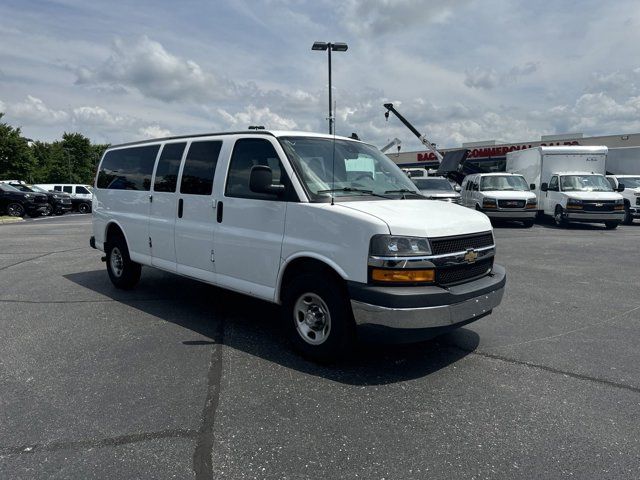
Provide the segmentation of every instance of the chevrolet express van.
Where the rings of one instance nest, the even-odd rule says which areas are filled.
[[[525,179],[520,175],[505,173],[483,173],[467,175],[461,184],[462,205],[482,212],[492,219],[513,220],[522,222],[525,227],[529,228],[533,226],[537,212],[537,202],[536,195],[531,191]]]
[[[624,215],[622,223],[626,225],[631,225],[634,219],[640,219],[640,175],[607,175],[606,177],[614,191],[620,192],[624,200]]]
[[[488,315],[502,300],[506,277],[504,268],[494,263],[495,245],[491,224],[485,215],[448,203],[425,200],[408,177],[393,162],[371,145],[348,138],[297,132],[259,131],[164,138],[110,147],[101,158],[94,190],[93,235],[89,244],[104,252],[108,274],[115,287],[129,289],[139,281],[142,265],[154,267],[281,305],[283,322],[294,346],[306,356],[323,361],[334,359],[348,352],[357,336],[380,335],[413,341],[431,337]]]

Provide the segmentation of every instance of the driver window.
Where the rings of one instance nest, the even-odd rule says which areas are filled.
[[[548,188],[548,190],[553,191],[558,191],[558,178],[557,176],[553,176],[550,181]]]

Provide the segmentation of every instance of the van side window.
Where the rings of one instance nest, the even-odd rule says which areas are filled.
[[[178,174],[183,153],[186,146],[186,142],[174,143],[164,145],[157,165],[153,189],[157,192],[175,192],[177,184]]]
[[[149,191],[151,186],[151,178],[155,161],[160,145],[146,145],[148,146],[126,148],[108,151],[104,156],[98,176],[97,183],[97,188],[106,189],[131,190],[136,190]]]
[[[554,191],[558,191],[558,176],[553,176],[550,181],[548,188],[548,190]]]
[[[73,187],[71,186],[63,186],[63,192],[71,194],[72,192],[73,194]]]
[[[180,193],[185,193],[193,195],[210,195],[213,190],[213,176],[216,171],[216,167],[222,146],[220,139],[215,141],[193,142],[189,147],[189,151],[182,170],[182,179],[180,183]]]
[[[55,191],[60,191],[58,192],[62,191],[62,187],[60,186],[54,186],[53,189]]]
[[[76,194],[90,194],[91,192],[84,187],[82,186],[77,186],[76,189]]]
[[[258,165],[269,166],[272,171],[273,184],[281,184],[286,185],[288,181],[280,160],[272,144],[266,139],[243,139],[239,140],[235,143],[230,163],[227,180],[225,195],[229,197],[234,197],[255,199],[274,200],[278,197],[274,195],[258,193],[251,191],[249,184],[250,174],[253,167]]]

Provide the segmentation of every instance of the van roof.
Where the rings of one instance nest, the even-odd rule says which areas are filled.
[[[334,138],[343,140],[360,141],[349,137],[317,133],[313,132],[295,131],[267,130],[259,129],[261,130],[230,131],[232,132],[218,132],[194,134],[174,136],[142,140],[119,144],[112,145],[108,148],[112,148],[147,144],[149,143],[162,142],[171,140],[196,138],[217,136],[230,135],[257,135],[255,136],[266,135],[276,137],[285,137],[292,136],[311,137],[326,138],[330,139]]]
[[[602,174],[597,172],[579,171],[560,171],[558,172],[553,172],[552,175],[558,175],[562,176],[567,175],[596,175],[605,176]]]
[[[575,146],[542,146],[532,147],[535,149],[539,149],[541,153],[548,154],[578,154],[582,153],[589,154],[606,154],[608,151],[608,147],[604,146],[587,146],[581,145]]]

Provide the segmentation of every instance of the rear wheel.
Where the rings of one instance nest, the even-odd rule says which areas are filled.
[[[347,296],[336,280],[328,275],[320,273],[314,274],[300,274],[284,287],[283,298],[282,318],[287,334],[295,349],[305,356],[313,360],[325,363],[342,358],[350,351],[355,339],[355,325]]]
[[[606,221],[605,224],[606,229],[611,230],[616,229],[618,226],[620,222],[616,221]]]
[[[132,261],[129,256],[128,248],[126,242],[122,236],[117,236],[107,244],[107,257],[106,261],[108,274],[112,282],[116,288],[125,289],[132,289],[139,281],[141,274],[141,265]]]
[[[80,203],[78,206],[78,212],[82,214],[85,214],[89,212],[90,210],[90,206],[86,203]]]
[[[25,215],[25,210],[23,206],[19,203],[10,203],[7,207],[6,209],[7,215],[14,217],[24,217]]]
[[[567,221],[564,215],[564,211],[562,207],[558,204],[555,209],[554,218],[555,225],[559,227],[566,227],[567,225]]]

